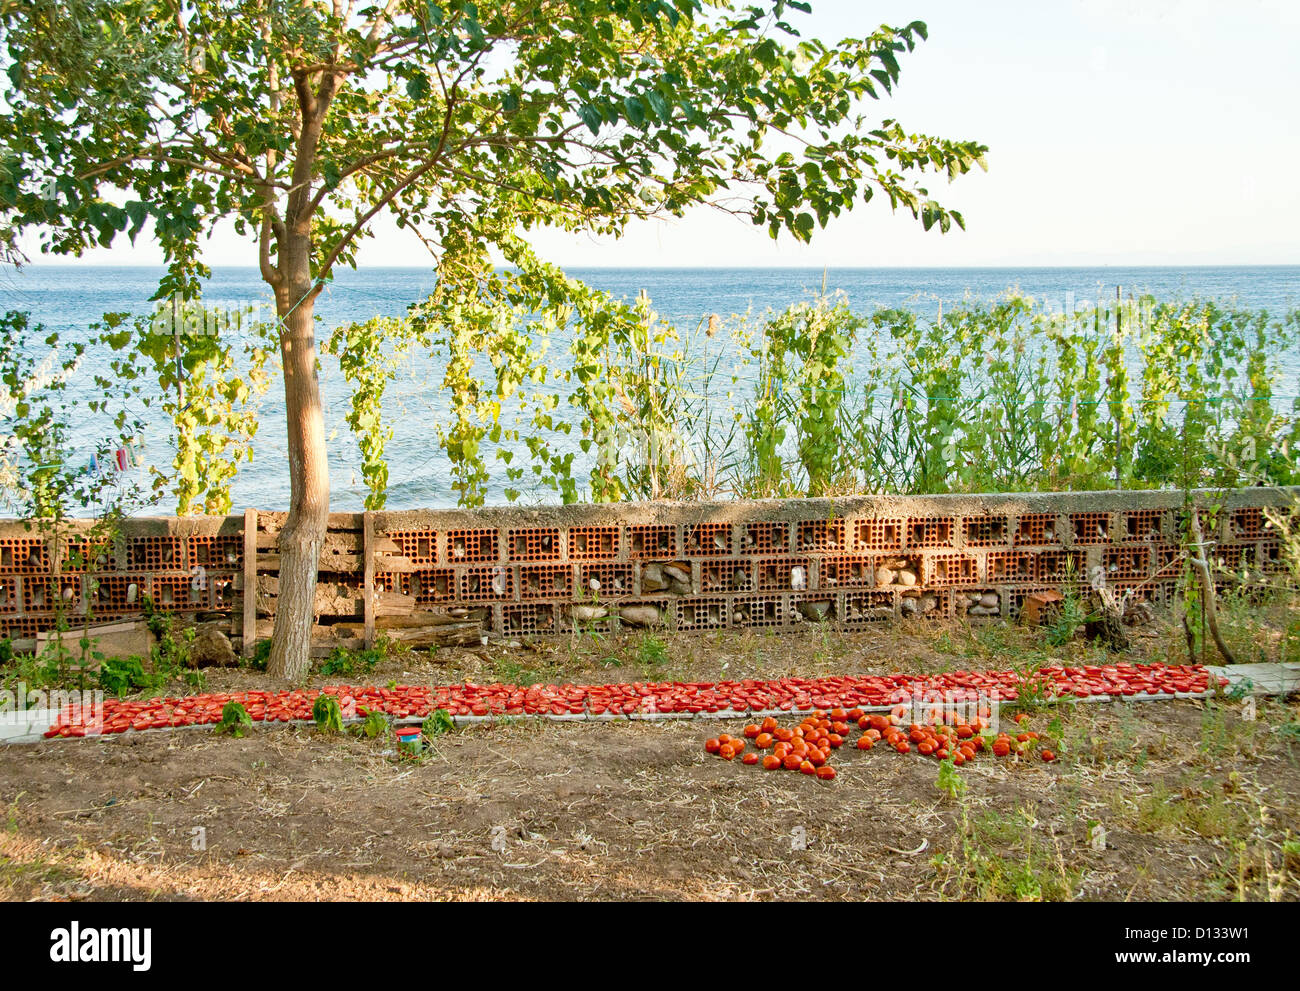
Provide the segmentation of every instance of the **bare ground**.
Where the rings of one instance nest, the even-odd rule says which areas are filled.
[[[938,788],[935,762],[885,750],[839,752],[834,783],[728,763],[703,753],[702,741],[722,729],[717,723],[563,723],[510,721],[444,734],[420,763],[396,758],[391,741],[325,736],[309,728],[259,729],[243,740],[190,731],[94,741],[62,741],[0,750],[0,899],[785,899],[789,898],[1300,899],[1300,714],[1295,703],[1261,702],[1253,722],[1235,700],[1064,705],[1031,714],[1039,730],[1058,720],[1063,752],[1059,762],[1012,764],[983,757],[959,771],[967,789],[955,798]],[[856,634],[666,636],[563,641],[388,657],[376,669],[312,682],[613,681],[1035,666],[1049,657],[1084,663],[1097,655],[1084,644],[1047,648],[1039,635],[1002,626],[888,627]],[[1132,657],[1183,660],[1175,632],[1159,628],[1141,637]],[[242,670],[210,673],[210,688],[264,687],[264,675]],[[1263,626],[1240,638],[1271,649]]]

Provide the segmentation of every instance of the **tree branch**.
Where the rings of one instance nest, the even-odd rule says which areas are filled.
[[[140,161],[154,161],[179,165],[189,169],[216,175],[241,184],[245,183],[251,178],[257,180],[261,179],[256,170],[246,165],[241,168],[240,173],[234,173],[221,169],[174,156],[155,153],[137,153],[111,160],[79,174],[77,178],[84,180],[104,175],[116,168]]]
[[[339,256],[376,214],[395,199],[397,195],[425,174],[441,160],[451,128],[452,114],[456,101],[457,91],[454,85],[447,99],[441,136],[434,152],[421,166],[407,174],[355,221],[334,246],[325,260],[317,269],[318,280],[326,277]],[[316,292],[323,288],[323,282],[318,281]]]
[[[309,74],[295,68],[293,75],[302,120],[302,124],[295,154],[291,185],[286,210],[286,223],[294,233],[305,236],[310,234],[312,214],[306,207],[310,204],[307,199],[325,117],[338,85],[338,77],[332,72],[323,72],[318,92],[312,92]]]

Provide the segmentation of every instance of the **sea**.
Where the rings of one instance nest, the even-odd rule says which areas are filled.
[[[1105,267],[1055,268],[945,268],[809,269],[787,268],[600,268],[568,270],[570,275],[621,298],[647,293],[657,314],[691,336],[692,348],[729,345],[697,333],[710,316],[780,310],[824,290],[843,292],[852,308],[866,313],[879,307],[906,307],[926,314],[969,298],[992,299],[1015,288],[1058,310],[1123,295],[1150,293],[1161,299],[1210,298],[1277,313],[1300,308],[1300,266],[1150,267]],[[159,268],[29,264],[20,270],[0,269],[0,311],[25,310],[33,321],[72,340],[108,312],[148,313],[163,270]],[[386,509],[454,507],[449,461],[436,442],[436,426],[447,421],[438,360],[422,356],[400,371],[386,398],[385,415],[396,431],[386,450],[391,474]],[[334,328],[380,316],[399,316],[430,293],[435,278],[429,268],[369,268],[340,272],[315,303],[322,338]],[[234,508],[285,509],[289,496],[282,384],[276,377],[260,404],[254,461],[242,467],[233,487]],[[331,472],[331,506],[337,510],[361,509],[366,493],[356,444],[345,421],[350,390],[334,359],[325,354],[320,365]],[[269,303],[269,295],[255,268],[215,268],[202,293],[207,306],[236,307]],[[144,439],[142,475],[149,462],[167,465],[171,456],[162,424],[153,426]],[[522,503],[547,503],[559,497],[545,486],[508,483],[522,491]],[[498,463],[486,491],[488,504],[505,502],[507,482]],[[81,383],[106,365],[93,349],[87,356]],[[555,436],[556,452],[576,451],[576,437]],[[1300,391],[1292,373],[1300,367],[1299,357],[1286,363],[1290,391]],[[150,507],[154,513],[173,510],[166,502]]]

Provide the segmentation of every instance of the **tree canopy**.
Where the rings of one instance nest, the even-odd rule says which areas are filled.
[[[271,263],[287,222],[310,224],[312,277],[327,279],[336,262],[351,263],[375,216],[386,209],[439,252],[449,237],[493,238],[483,222],[507,210],[515,230],[544,225],[617,234],[632,218],[673,214],[705,201],[805,241],[832,217],[877,193],[942,230],[962,217],[938,204],[916,179],[927,170],[954,177],[982,160],[982,145],[908,133],[896,120],[864,121],[860,99],[879,99],[899,83],[900,58],[928,33],[921,21],[830,44],[801,36],[788,19],[809,5],[783,1],[743,7],[717,0],[528,0],[479,6],[469,2],[179,2],[175,0],[36,0],[4,9],[10,96],[0,118],[6,136],[0,194],[10,224],[44,230],[46,251],[73,254],[123,233],[135,238],[148,220],[172,267],[163,291],[194,291],[203,237],[227,217],[259,236],[264,274],[276,279]]]
[[[198,297],[203,276],[202,244],[220,223],[233,221],[275,295],[287,417],[291,504],[279,541],[283,564],[270,670],[293,677],[305,672],[317,561],[328,520],[329,484],[314,335],[314,301],[339,264],[351,266],[381,213],[420,236],[438,271],[436,298],[402,334],[428,337],[430,326],[455,334],[453,368],[464,368],[472,348],[490,348],[503,369],[522,340],[505,325],[523,309],[577,310],[584,328],[573,351],[576,400],[597,417],[611,390],[597,359],[602,342],[630,316],[535,256],[528,235],[541,227],[619,235],[636,218],[675,216],[704,203],[805,242],[834,216],[878,195],[940,231],[963,221],[922,186],[928,174],[950,179],[984,163],[982,144],[911,133],[895,120],[862,114],[899,83],[902,59],[928,32],[919,21],[829,43],[800,35],[794,22],[811,5],[793,0],[512,0],[481,5],[462,0],[32,0],[0,3],[0,38],[9,87],[0,104],[0,240],[12,254],[25,231],[40,231],[42,252],[73,254],[151,229],[168,262],[156,296]],[[354,381],[373,386],[384,378],[366,371],[385,348],[380,324],[341,344]],[[470,412],[461,408],[449,439],[465,451],[475,443]],[[353,410],[354,428],[378,421],[373,403]],[[505,277],[492,268],[495,254],[513,267]]]

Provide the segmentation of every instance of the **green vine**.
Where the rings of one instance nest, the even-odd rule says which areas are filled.
[[[379,510],[386,504],[389,473],[384,449],[394,433],[392,425],[383,420],[383,402],[387,386],[394,377],[409,349],[413,334],[408,321],[398,318],[376,317],[368,321],[335,328],[324,350],[337,356],[343,373],[352,388],[346,422],[356,438],[362,459],[362,475],[368,491],[365,501],[366,509]]]
[[[270,352],[264,345],[264,328],[235,314],[191,302],[161,310],[152,317],[131,320],[128,314],[111,313],[91,329],[117,356],[111,361],[112,377],[96,376],[96,385],[106,390],[125,388],[143,407],[160,409],[172,426],[170,441],[176,450],[169,474],[153,463],[149,464],[156,493],[170,489],[176,500],[177,515],[230,513],[231,487],[241,464],[251,460],[258,426],[258,403],[269,383],[266,367]]]

